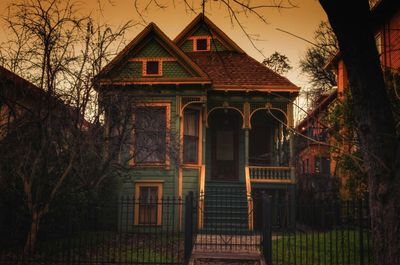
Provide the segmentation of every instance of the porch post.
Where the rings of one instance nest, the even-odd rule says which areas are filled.
[[[245,166],[248,166],[249,164],[249,130],[248,128],[244,128],[244,146],[245,150],[244,155],[244,160]]]
[[[250,117],[250,106],[249,102],[245,102],[243,107],[244,109],[244,118],[243,124],[244,134],[244,146],[245,150],[244,157],[244,162],[246,168],[249,164],[249,130],[251,126]]]

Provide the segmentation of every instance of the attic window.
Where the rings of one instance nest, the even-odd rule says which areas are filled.
[[[158,60],[151,60],[147,61],[144,61],[143,64],[143,76],[161,76],[162,74],[162,62]]]
[[[210,51],[210,38],[208,37],[199,37],[194,39],[193,40],[194,44],[193,46],[193,50],[196,51]]]

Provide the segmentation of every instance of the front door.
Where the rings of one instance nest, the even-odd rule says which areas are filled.
[[[236,113],[228,112],[221,112],[214,115],[210,128],[212,132],[212,180],[229,181],[233,181],[238,180],[238,142],[239,120]]]

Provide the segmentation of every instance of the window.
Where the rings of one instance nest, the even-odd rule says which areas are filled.
[[[193,51],[210,51],[210,41],[211,43],[210,37],[194,37],[193,40]]]
[[[162,217],[162,183],[158,182],[152,183],[145,182],[143,183],[136,183],[135,191],[135,195],[137,198],[135,201],[135,212],[134,225],[161,225]]]
[[[189,109],[184,111],[184,137],[183,142],[184,140],[183,146],[184,144],[183,151],[184,163],[198,164],[199,137],[199,111]]]
[[[324,157],[316,156],[315,159],[315,173],[328,174],[330,173],[330,161],[329,159]]]
[[[167,151],[168,137],[167,132],[169,124],[169,105],[160,103],[160,105],[137,107],[134,112],[134,164],[139,164],[144,165],[148,164],[153,165],[167,164]]]
[[[143,76],[161,76],[162,74],[162,63],[161,61],[151,60],[149,61],[143,61]]]

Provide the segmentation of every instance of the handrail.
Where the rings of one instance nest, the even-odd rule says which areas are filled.
[[[271,166],[248,166],[249,170],[249,175],[251,183],[252,182],[263,182],[290,183],[295,182],[294,173],[293,175],[294,169],[295,168],[288,166],[281,167]]]
[[[205,187],[205,165],[203,164],[200,169],[199,189],[199,193],[198,212],[198,227],[199,229],[203,228],[204,212],[204,205]]]
[[[271,169],[284,170],[288,170],[292,168],[293,167],[287,166],[248,166],[249,169]]]
[[[253,230],[253,202],[251,192],[250,172],[250,170],[248,166],[246,166],[245,169],[246,190],[246,191],[248,207],[248,226],[249,230]]]

